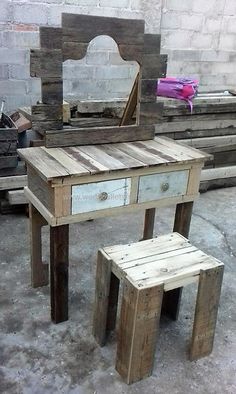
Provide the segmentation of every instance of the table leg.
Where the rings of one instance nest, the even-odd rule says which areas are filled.
[[[48,285],[48,264],[43,264],[42,259],[42,247],[41,232],[42,226],[47,225],[46,221],[41,215],[35,207],[30,203],[29,206],[30,231],[30,238],[31,260],[31,281],[32,287],[36,288],[43,286]]]
[[[188,238],[190,227],[193,206],[193,202],[185,202],[187,203],[177,204],[176,209],[174,225],[173,231],[179,233],[185,237]],[[178,319],[180,304],[182,292],[182,288],[178,288],[164,293],[163,302],[162,313],[170,317],[171,319],[176,320]]]
[[[150,208],[152,209],[146,209],[145,213],[144,228],[143,236],[143,240],[151,239],[153,236],[153,232],[155,219],[155,215],[156,209],[154,208]]]
[[[50,279],[51,301],[51,318],[54,323],[59,323],[68,320],[68,270],[69,240],[69,224],[55,227],[50,227]]]

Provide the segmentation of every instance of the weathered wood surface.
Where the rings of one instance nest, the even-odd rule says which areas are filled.
[[[200,271],[199,285],[198,290],[192,338],[192,341],[190,347],[190,359],[195,360],[208,355],[212,352],[215,332],[221,288],[223,277],[224,266],[222,265],[215,268]]]
[[[94,306],[93,325],[93,334],[96,340],[100,346],[104,346],[106,342],[107,336],[107,322],[108,308],[110,287],[111,271],[111,262],[103,252],[99,250],[97,258],[96,279],[96,285]]]
[[[0,156],[0,169],[11,168],[17,167],[18,161],[17,155],[3,155],[5,156]]]
[[[128,125],[128,124],[132,123],[132,119],[137,106],[138,92],[139,82],[140,78],[140,74],[138,73],[136,77],[130,94],[120,122],[120,126]]]
[[[154,126],[127,126],[122,126],[120,127],[102,127],[94,129],[95,128],[73,129],[64,129],[63,132],[51,131],[46,132],[45,141],[47,148],[54,147],[76,146],[78,145],[101,144],[109,143],[126,142],[134,141],[139,140],[148,140],[154,138]]]
[[[125,171],[132,168],[155,166],[166,166],[170,164],[202,163],[210,157],[206,154],[186,146],[179,145],[173,141],[166,138],[155,138],[154,140],[131,142],[100,146],[96,146],[90,145],[82,147],[48,148],[43,147],[19,149],[19,155],[40,174],[43,179],[48,180],[56,178],[72,176],[82,176],[90,174],[96,174],[114,171],[119,169]]]
[[[29,207],[30,229],[30,239],[31,261],[31,281],[32,287],[36,288],[39,287],[44,286],[48,284],[49,277],[48,272],[48,264],[44,264],[42,260],[42,236],[41,231],[43,226],[47,224],[43,217],[34,206],[30,202]]]
[[[62,78],[62,51],[59,49],[48,49],[43,48],[39,49],[32,49],[30,53],[30,73],[31,77],[46,78]]]
[[[69,124],[73,127],[79,127],[83,128],[84,127],[99,127],[104,126],[102,127],[109,126],[118,126],[120,122],[120,119],[118,118],[99,118],[93,117],[95,118],[90,117],[92,118],[70,118],[69,120]]]
[[[0,177],[0,190],[10,190],[22,188],[26,186],[27,184],[27,175],[21,175],[19,176],[10,176]]]
[[[20,205],[27,204],[28,202],[24,194],[24,190],[22,189],[18,190],[12,190],[8,191],[6,196],[8,201],[10,205]]]
[[[68,320],[68,277],[69,255],[69,225],[63,225],[65,226],[50,227],[50,281],[51,303],[51,318],[54,323],[59,323]]]
[[[128,385],[151,375],[153,367],[159,323],[163,292],[163,285],[151,287],[147,289],[137,288],[125,279],[123,291],[118,336],[117,350],[116,369]]]
[[[38,104],[32,106],[32,120],[35,121],[45,121],[62,120],[62,105],[52,105]]]
[[[63,100],[63,86],[62,77],[60,78],[50,78],[47,76],[43,77],[45,78],[41,78],[42,101],[45,104],[53,105],[54,104],[62,104]]]
[[[142,69],[142,78],[145,79],[153,79],[164,78],[166,74],[167,68],[167,55],[163,55],[157,54],[154,51],[154,54],[146,54],[143,56]]]
[[[39,27],[40,39],[40,44],[41,48],[50,49],[62,49],[62,28],[58,28],[46,26],[41,26]]]

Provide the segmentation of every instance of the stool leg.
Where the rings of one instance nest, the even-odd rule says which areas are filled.
[[[179,233],[185,237],[188,238],[190,227],[193,206],[193,202],[185,202],[187,203],[177,204],[176,209],[174,226],[173,231]],[[162,313],[167,316],[174,320],[178,320],[181,299],[182,293],[182,288],[178,288],[164,293],[163,306]]]
[[[190,359],[194,360],[208,355],[212,352],[214,339],[215,329],[217,319],[217,315],[223,276],[224,267],[223,265],[216,268],[200,271],[200,275],[196,305],[192,339],[190,350]]]
[[[51,302],[51,318],[54,323],[59,323],[68,320],[68,270],[69,240],[69,225],[61,225],[63,226],[50,227],[50,280]]]
[[[42,259],[42,247],[41,232],[42,226],[47,225],[46,221],[32,204],[29,204],[30,233],[30,238],[31,260],[31,281],[32,287],[36,288],[43,286],[48,285],[48,281],[49,277],[48,272],[48,264],[43,264]]]
[[[128,280],[124,280],[124,285],[119,326],[118,335],[117,353],[116,368],[124,380],[129,384],[151,375],[153,366],[154,358],[160,315],[164,286],[162,285],[145,289],[134,287]]]
[[[156,209],[154,208],[150,208],[152,209],[146,209],[145,214],[144,225],[143,240],[151,239],[153,236],[153,232],[155,220],[155,215]]]
[[[116,319],[118,298],[119,286],[119,280],[111,271],[111,262],[105,254],[99,249],[97,261],[96,281],[95,300],[94,308],[93,325],[93,334],[96,340],[100,346],[104,346],[108,335],[108,332],[114,329],[116,324]]]

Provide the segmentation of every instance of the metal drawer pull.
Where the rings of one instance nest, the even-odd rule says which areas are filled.
[[[98,199],[101,201],[104,201],[108,199],[108,193],[107,192],[103,192],[98,195]]]
[[[169,189],[169,183],[164,183],[161,185],[161,189],[164,193],[165,192]]]

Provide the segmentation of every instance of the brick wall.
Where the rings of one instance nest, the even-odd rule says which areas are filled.
[[[62,12],[77,13],[130,18],[141,18],[146,20],[146,32],[157,33],[161,31],[162,35],[162,53],[169,53],[168,73],[172,75],[189,75],[201,79],[201,90],[224,89],[236,86],[236,76],[234,72],[234,61],[236,57],[236,0],[97,0],[0,0],[0,96],[6,100],[8,112],[14,110],[21,105],[30,105],[40,99],[40,81],[29,76],[29,49],[39,47],[38,29],[40,25],[60,26]],[[90,98],[95,99],[124,98],[128,96],[137,68],[136,64],[122,61],[118,53],[117,46],[110,37],[98,37],[90,43],[86,57],[79,62],[67,61],[64,65],[64,97],[77,97],[83,99]]]

